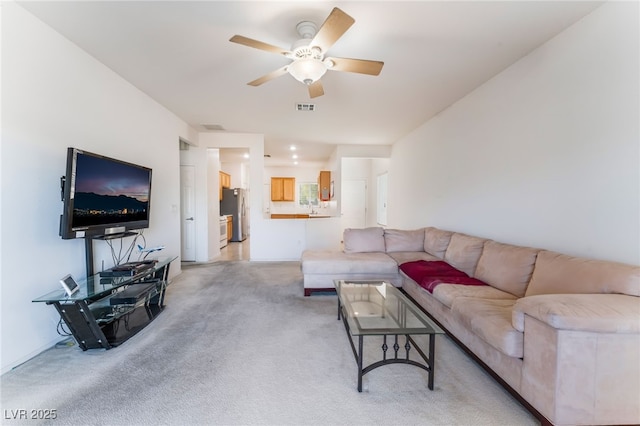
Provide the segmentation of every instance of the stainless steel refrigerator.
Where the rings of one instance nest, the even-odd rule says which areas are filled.
[[[246,200],[245,198],[246,194],[245,190],[241,188],[236,188],[232,189],[223,189],[223,196],[220,202],[220,215],[233,215],[232,224],[232,233],[231,242],[239,242],[243,241],[247,238],[248,212]]]

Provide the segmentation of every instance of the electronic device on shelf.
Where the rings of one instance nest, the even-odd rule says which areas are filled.
[[[157,260],[151,259],[147,260],[128,262],[123,264],[117,265],[109,269],[100,272],[100,277],[104,278],[109,277],[121,277],[134,276],[146,270],[153,268]]]
[[[122,291],[115,293],[110,299],[110,305],[134,305],[139,300],[146,296],[151,290],[155,288],[157,282],[153,281],[155,282],[139,283],[132,284]]]
[[[152,169],[74,148],[67,148],[66,175],[61,178],[63,209],[60,222],[60,235],[63,239],[86,238],[112,238],[131,234],[132,230],[149,228]]]
[[[68,274],[59,281],[69,297],[79,290],[79,286],[78,285],[70,274]]]

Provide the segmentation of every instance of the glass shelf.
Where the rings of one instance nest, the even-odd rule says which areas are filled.
[[[61,289],[53,291],[33,300],[33,302],[43,302],[55,307],[82,350],[103,348],[108,349],[119,345],[147,326],[164,308],[165,291],[168,281],[170,264],[177,256],[156,259],[152,266],[131,276],[111,277],[102,277],[96,274],[78,282],[79,290],[70,297]]]
[[[108,277],[101,277],[98,273],[92,276],[78,281],[79,291],[70,296],[61,288],[34,299],[33,302],[58,303],[66,304],[84,300],[85,301],[92,301],[104,298],[120,287],[140,281],[162,269],[178,257],[177,256],[154,259],[158,261],[152,267],[141,272],[134,276]]]
[[[129,314],[139,307],[148,306],[151,299],[155,297],[160,296],[167,286],[165,281],[156,280],[153,287],[145,289],[140,293],[141,297],[134,303],[124,303],[112,304],[112,298],[119,296],[120,292],[116,291],[110,295],[90,304],[89,308],[97,323],[101,325],[117,320],[122,317]],[[140,283],[130,284],[133,286],[141,285]]]

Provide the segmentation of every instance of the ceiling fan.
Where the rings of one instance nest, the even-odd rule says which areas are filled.
[[[383,62],[357,59],[330,57],[325,57],[327,50],[356,22],[353,18],[338,8],[334,8],[322,25],[319,30],[313,22],[303,21],[297,24],[296,28],[301,37],[299,41],[294,42],[290,50],[285,49],[266,43],[238,35],[233,36],[229,41],[273,53],[281,54],[293,61],[289,64],[248,83],[248,85],[257,86],[288,73],[297,80],[307,85],[310,97],[314,98],[325,94],[320,79],[327,70],[351,72],[377,76],[379,74],[384,64]]]

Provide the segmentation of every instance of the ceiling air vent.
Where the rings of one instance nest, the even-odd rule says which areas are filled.
[[[296,110],[299,111],[315,111],[316,109],[316,104],[306,103],[297,103],[296,106]]]
[[[223,126],[218,124],[202,124],[202,128],[203,127],[207,130],[220,131],[224,130]]]

